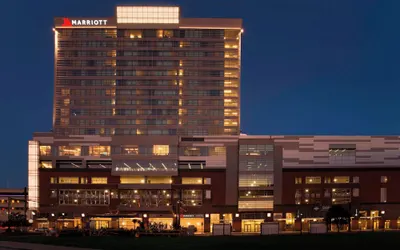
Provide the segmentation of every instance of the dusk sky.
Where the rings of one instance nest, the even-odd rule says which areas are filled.
[[[399,0],[212,0],[150,1],[76,0],[0,0],[2,32],[0,46],[2,50],[1,74],[2,94],[0,109],[2,120],[1,127],[3,132],[0,146],[4,171],[0,178],[0,187],[24,187],[27,182],[27,144],[33,132],[46,132],[52,128],[54,36],[52,30],[53,16],[102,17],[113,16],[116,4],[180,4],[183,17],[224,17],[243,18],[244,30],[242,57],[241,106],[241,129],[248,134],[318,134],[365,135],[400,134],[400,117],[394,109],[400,106],[400,68]]]

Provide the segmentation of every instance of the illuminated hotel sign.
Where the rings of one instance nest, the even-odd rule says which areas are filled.
[[[80,26],[106,26],[108,21],[109,20],[103,19],[96,19],[92,20],[84,19],[77,19],[63,18],[63,22],[61,26],[65,27]]]

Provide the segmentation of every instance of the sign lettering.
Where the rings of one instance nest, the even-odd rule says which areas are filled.
[[[107,25],[108,20],[96,19],[94,20],[78,19],[63,18],[63,22],[62,26],[66,27],[77,26],[103,26]]]

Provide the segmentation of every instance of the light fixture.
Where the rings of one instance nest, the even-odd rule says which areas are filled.
[[[205,218],[209,218],[209,214],[205,214]]]
[[[137,193],[139,191],[135,190],[134,189],[134,193]]]
[[[85,216],[84,212],[83,214],[82,212],[81,217],[84,218]]]
[[[147,218],[147,214],[143,214],[143,218]]]
[[[385,213],[384,209],[382,212],[381,210],[381,214],[384,215]]]
[[[271,213],[267,213],[267,217],[269,218],[273,215]]]
[[[314,222],[318,221],[316,220],[318,219],[313,219]]]
[[[53,213],[50,215],[53,217],[56,215]]]
[[[65,213],[62,213],[62,216],[65,216]]]
[[[305,189],[305,192],[309,192],[309,189]]]
[[[109,191],[110,190],[105,190],[105,193],[108,193]]]
[[[237,218],[241,215],[238,213],[236,213],[235,216]]]
[[[77,193],[81,192],[79,191],[81,190],[77,190]]]

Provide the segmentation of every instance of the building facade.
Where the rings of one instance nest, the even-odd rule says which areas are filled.
[[[307,230],[311,222],[322,221],[326,212],[332,205],[341,204],[352,213],[352,228],[362,230],[399,228],[400,199],[395,190],[400,180],[400,136],[253,136],[240,134],[240,64],[242,23],[240,19],[181,18],[179,7],[117,6],[114,18],[55,18],[55,82],[53,128],[51,132],[35,133],[29,144],[28,178],[29,186],[29,207],[39,227],[80,227],[87,223],[94,228],[135,228],[141,221],[147,227],[171,228],[175,223],[185,227],[195,226],[198,232],[210,232],[216,223],[229,223],[237,232],[260,232],[260,223],[278,221],[282,230]]]

